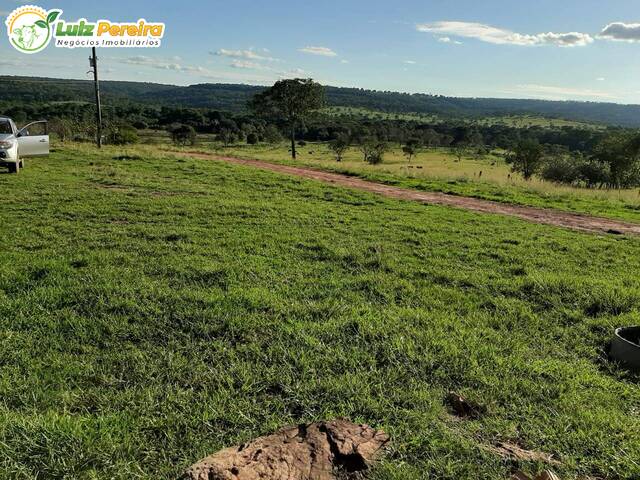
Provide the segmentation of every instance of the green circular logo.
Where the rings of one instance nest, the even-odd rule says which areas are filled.
[[[19,8],[13,11],[6,19],[7,32],[11,45],[20,52],[29,54],[36,53],[44,49],[49,43],[51,39],[55,21],[61,13],[60,9],[47,11],[37,6],[28,5]]]

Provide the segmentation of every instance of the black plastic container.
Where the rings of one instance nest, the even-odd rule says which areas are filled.
[[[612,340],[610,351],[611,357],[623,364],[628,368],[636,372],[640,372],[640,325],[633,327],[624,327],[616,329],[613,341]]]

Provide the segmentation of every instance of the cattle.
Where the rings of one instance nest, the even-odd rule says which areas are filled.
[[[25,25],[21,27],[14,30],[14,32],[17,36],[16,41],[21,47],[26,49],[30,49],[38,36],[36,29],[36,25]]]

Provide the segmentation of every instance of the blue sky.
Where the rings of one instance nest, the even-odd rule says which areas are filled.
[[[636,0],[367,0],[307,2],[289,0],[181,1],[155,0],[105,1],[44,0],[31,2],[48,9],[59,8],[64,11],[62,18],[69,21],[84,17],[90,20],[135,21],[139,18],[166,23],[166,32],[160,49],[103,49],[100,53],[103,79],[159,82],[183,85],[210,82],[270,84],[281,77],[311,77],[325,84],[387,90],[461,96],[566,99],[640,104],[640,3]],[[5,37],[0,43],[0,73],[68,78],[86,78],[88,51],[63,49],[52,46],[35,55],[24,55],[12,49]],[[24,3],[11,0],[0,0],[2,16]]]

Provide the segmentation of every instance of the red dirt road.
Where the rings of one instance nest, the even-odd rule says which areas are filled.
[[[377,183],[337,173],[326,172],[304,167],[297,167],[270,163],[257,160],[248,160],[213,154],[173,152],[196,158],[228,162],[320,181],[349,188],[363,190],[398,199],[418,201],[424,203],[455,207],[479,212],[512,216],[535,223],[562,227],[592,233],[627,234],[640,235],[640,225],[622,221],[551,209],[522,206],[436,192],[425,192]]]

